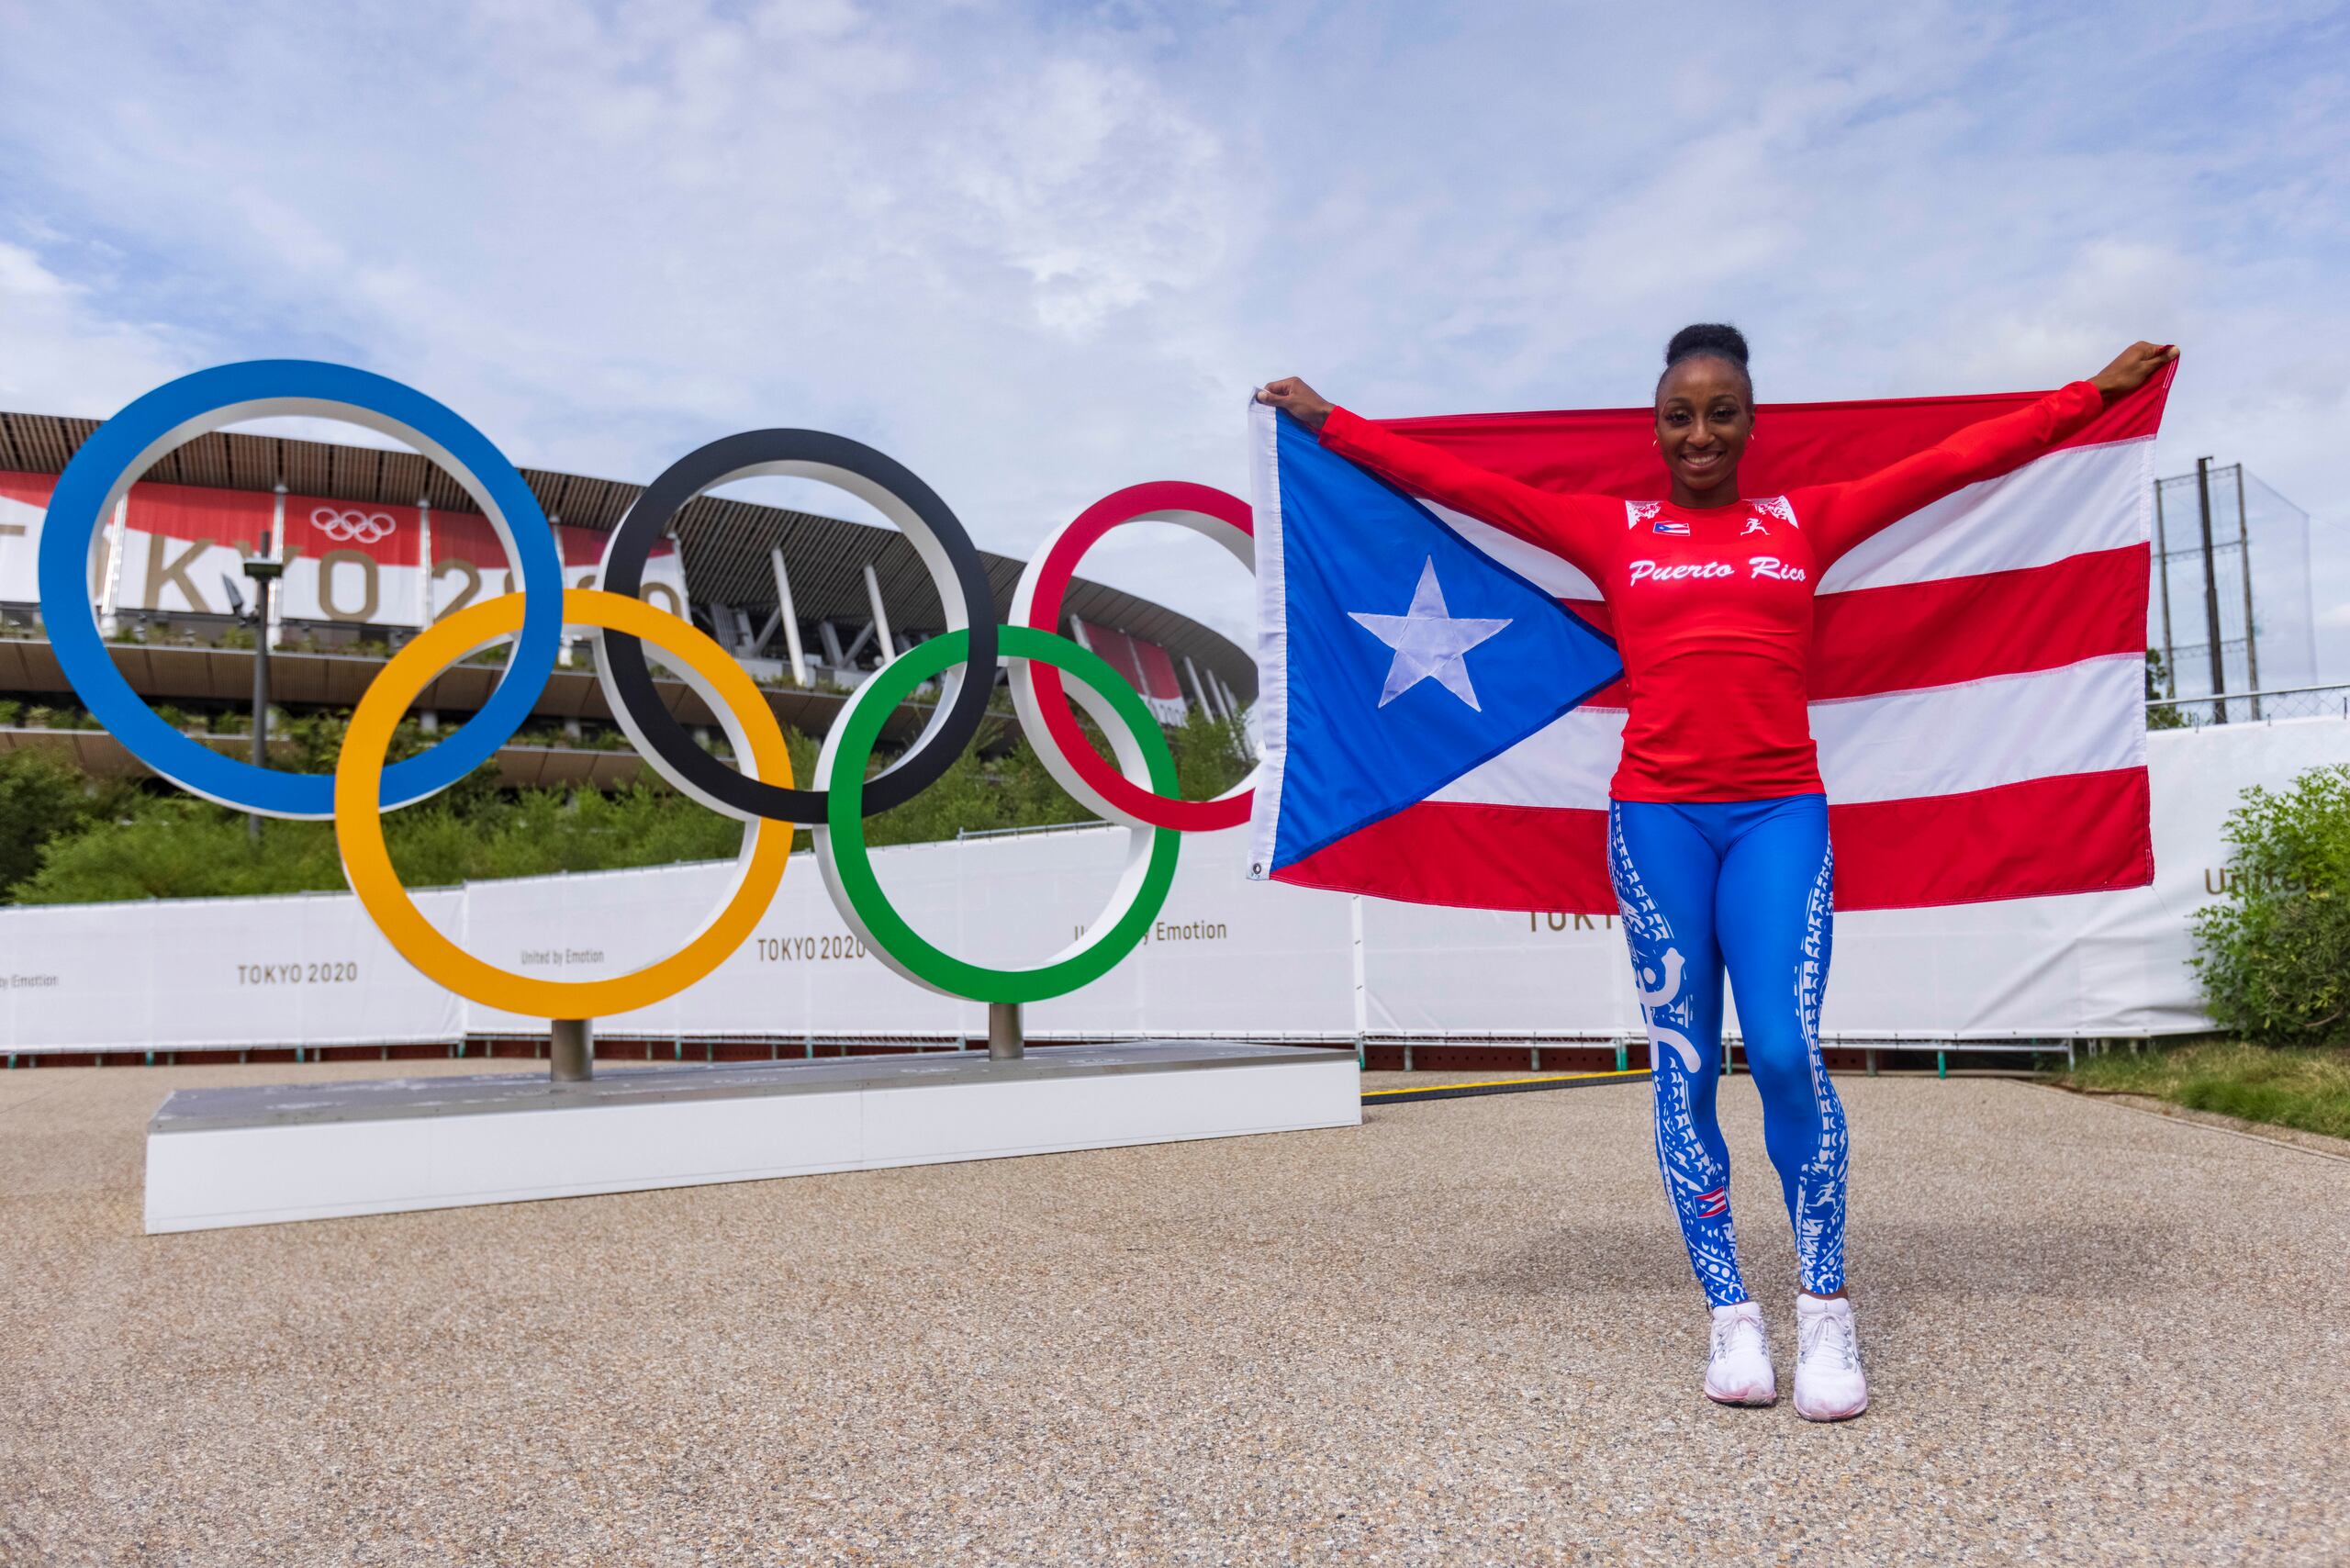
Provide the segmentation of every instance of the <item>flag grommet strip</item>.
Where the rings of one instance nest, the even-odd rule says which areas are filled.
[[[597,980],[560,981],[513,973],[472,956],[435,927],[414,904],[389,859],[377,803],[384,753],[407,706],[445,666],[517,629],[527,614],[527,597],[508,594],[453,614],[422,632],[386,664],[354,711],[333,778],[336,834],[349,883],[388,942],[424,975],[462,996],[507,1012],[552,1019],[607,1016],[654,1005],[710,973],[744,941],[772,902],[788,865],[793,834],[782,824],[755,820],[745,830],[733,885],[718,913],[675,955],[624,975]],[[633,597],[571,588],[559,600],[563,622],[617,629],[656,643],[700,678],[737,750],[757,776],[791,782],[789,751],[779,725],[753,679],[718,644],[691,625]]]
[[[430,750],[381,769],[382,805],[395,807],[419,801],[454,783],[494,755],[527,720],[554,667],[562,624],[562,569],[553,532],[533,493],[504,454],[463,417],[422,393],[368,371],[318,362],[285,360],[236,363],[190,374],[150,391],[97,427],[67,465],[52,492],[39,549],[40,596],[51,645],[62,671],[95,719],[140,761],[189,791],[236,810],[281,818],[320,821],[335,813],[334,780],[324,775],[285,774],[216,752],[155,716],[117,667],[88,610],[87,559],[97,525],[154,462],[189,440],[244,420],[292,415],[352,422],[412,447],[450,473],[480,507],[518,569],[524,602],[513,651],[492,696],[470,720],[441,736]]]
[[[635,596],[651,552],[675,516],[705,490],[753,476],[808,478],[833,485],[870,504],[901,530],[934,580],[948,633],[968,633],[968,659],[946,677],[952,692],[937,704],[920,735],[894,765],[862,786],[867,813],[905,803],[943,775],[978,732],[994,683],[997,659],[994,599],[980,556],[957,516],[920,477],[885,454],[845,437],[810,430],[776,429],[741,432],[707,444],[674,463],[639,496],[610,539],[598,581],[607,591]],[[699,746],[661,700],[638,638],[616,629],[603,634],[598,669],[607,700],[634,745],[670,784],[710,809],[747,820],[757,817],[812,825],[827,821],[827,801],[822,789],[800,790],[745,778]]]
[[[1013,663],[1008,673],[1015,711],[1047,771],[1076,801],[1100,815],[1132,826],[1208,832],[1248,822],[1258,776],[1254,770],[1233,789],[1209,801],[1172,799],[1173,785],[1142,788],[1113,768],[1094,751],[1071,711],[1058,671],[1040,660]],[[1014,591],[1010,622],[1057,635],[1067,589],[1082,557],[1099,539],[1128,521],[1167,521],[1188,528],[1218,543],[1253,573],[1256,568],[1253,521],[1248,504],[1225,491],[1190,482],[1163,481],[1129,486],[1099,500],[1053,534],[1032,557]]]
[[[1128,856],[1109,906],[1079,938],[1042,965],[1025,969],[992,968],[953,957],[926,940],[892,907],[875,873],[864,833],[863,768],[888,717],[913,687],[961,660],[970,634],[957,630],[923,643],[869,678],[837,717],[819,757],[815,783],[827,801],[828,821],[814,831],[819,865],[835,904],[869,949],[901,976],[940,993],[990,1002],[1025,1002],[1064,994],[1099,979],[1125,957],[1147,934],[1169,893],[1181,840],[1172,829],[1129,826]],[[1141,697],[1104,659],[1056,634],[1016,624],[999,628],[1001,651],[1008,658],[1047,663],[1074,678],[1077,700],[1109,735],[1122,767],[1163,794],[1176,787],[1172,751]]]

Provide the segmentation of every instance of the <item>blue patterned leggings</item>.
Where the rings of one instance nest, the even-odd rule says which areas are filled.
[[[1748,1059],[1763,1107],[1765,1142],[1793,1224],[1804,1291],[1823,1295],[1841,1288],[1848,1142],[1844,1113],[1821,1061],[1817,1031],[1830,950],[1832,865],[1824,796],[1807,794],[1750,801],[1686,804],[1615,801],[1610,806],[1610,864],[1651,1041],[1659,1160],[1695,1271],[1711,1306],[1746,1301],[1729,1210],[1728,1154],[1716,1115],[1725,968],[1736,1000]]]

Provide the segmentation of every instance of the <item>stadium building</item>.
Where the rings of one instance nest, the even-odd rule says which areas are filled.
[[[115,510],[93,555],[92,599],[117,664],[135,690],[185,731],[241,756],[249,749],[257,639],[268,637],[270,705],[288,716],[351,709],[391,653],[424,624],[513,582],[504,548],[464,489],[420,454],[229,431],[201,435],[160,459]],[[914,548],[895,529],[708,495],[684,508],[647,566],[643,596],[706,630],[756,678],[781,722],[822,735],[856,687],[882,662],[941,629],[939,596]],[[0,750],[41,747],[103,777],[147,771],[81,710],[39,628],[37,560],[45,509],[56,478],[97,421],[53,415],[0,413]],[[1143,598],[1080,578],[1070,584],[1061,629],[1125,674],[1165,722],[1179,722],[1196,706],[1221,719],[1238,715],[1256,695],[1250,653],[1201,623]],[[636,778],[642,765],[611,720],[584,644],[571,641],[525,728],[497,756],[508,785],[612,787]],[[605,543],[642,486],[527,468],[522,473],[555,529],[567,580],[591,583]],[[494,650],[445,671],[427,689],[417,709],[426,729],[462,720],[493,690],[505,655]],[[265,631],[254,623],[255,585],[241,569],[265,541],[286,564]],[[723,734],[692,689],[673,679],[661,685],[673,711],[718,746]],[[1025,563],[983,553],[1001,620]],[[981,732],[983,748],[1008,746],[1017,734],[1006,706]],[[884,734],[902,745],[925,715],[917,693]]]

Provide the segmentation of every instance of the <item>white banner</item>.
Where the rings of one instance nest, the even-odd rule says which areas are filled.
[[[1366,1035],[1431,1038],[1637,1038],[1640,1027],[1621,938],[1611,918],[1429,909],[1247,881],[1245,828],[1188,840],[1170,897],[1142,947],[1094,987],[1026,1010],[1033,1037],[1204,1036],[1341,1040]],[[2224,888],[2223,823],[2247,784],[2281,788],[2308,767],[2350,761],[2350,722],[2311,720],[2156,733],[2150,737],[2157,881],[2127,892],[1839,916],[1824,1026],[1831,1039],[1987,1040],[2142,1036],[2207,1029],[2192,967],[2191,915]],[[0,1047],[11,1052],[388,1043],[543,1031],[546,1023],[457,1002],[394,956],[348,895],[0,909]],[[986,1012],[901,980],[859,946],[834,913],[811,856],[797,857],[755,935],[705,980],[656,1008],[596,1022],[610,1037],[983,1037]],[[1110,895],[1124,852],[1125,830],[1102,827],[883,849],[875,856],[881,882],[918,930],[946,949],[990,965],[1035,964],[1064,947]],[[696,866],[485,883],[419,895],[429,918],[487,961],[525,973],[584,980],[623,971],[664,956],[710,918],[732,877],[729,865]]]
[[[238,1048],[255,1046],[403,1043],[454,1040],[464,1031],[463,1002],[416,973],[386,943],[350,894],[313,894],[274,898],[171,901],[0,910],[0,1039],[7,1051],[46,1050]],[[456,889],[419,892],[419,907],[444,927],[460,917],[464,894]]]
[[[32,499],[26,489],[7,484],[9,476],[0,476],[0,603],[38,603],[38,541],[44,512],[43,502]]]

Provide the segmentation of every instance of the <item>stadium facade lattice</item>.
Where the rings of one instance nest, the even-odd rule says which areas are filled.
[[[435,617],[511,584],[504,552],[468,495],[448,474],[417,453],[227,431],[199,436],[162,457],[116,510],[93,553],[92,601],[118,667],[150,703],[224,748],[247,748],[255,642],[269,637],[272,707],[292,714],[350,708],[393,650]],[[941,629],[939,598],[915,549],[894,529],[720,496],[702,496],[680,510],[647,570],[644,595],[707,630],[758,679],[780,719],[811,735],[825,732],[850,692],[885,659]],[[50,488],[97,421],[57,415],[0,413],[0,751],[34,746],[69,758],[94,775],[137,775],[145,768],[82,713],[41,633],[36,582],[39,542]],[[1170,723],[1198,707],[1219,718],[1237,717],[1256,695],[1250,653],[1198,622],[1138,596],[1080,578],[1066,596],[1062,631],[1108,658]],[[581,643],[573,642],[524,729],[498,756],[502,781],[514,785],[610,787],[638,778],[641,763],[620,737]],[[521,472],[556,531],[568,581],[589,582],[605,542],[643,487],[625,482],[526,468]],[[419,706],[428,729],[477,709],[498,680],[498,658],[455,666],[429,687]],[[254,623],[242,566],[264,540],[287,564],[266,633]],[[1024,561],[983,553],[999,619],[1006,618]],[[662,691],[679,717],[717,735],[714,719],[684,682],[665,681]],[[921,692],[892,721],[890,738],[910,740],[923,718]],[[982,733],[983,747],[1011,744],[1009,711]]]

